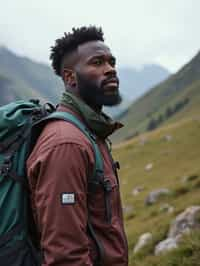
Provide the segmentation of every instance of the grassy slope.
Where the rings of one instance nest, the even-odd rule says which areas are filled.
[[[148,122],[152,117],[156,118],[160,114],[164,114],[167,107],[172,106],[177,102],[183,99],[187,96],[190,98],[190,108],[193,109],[193,103],[197,102],[196,95],[200,100],[200,72],[199,68],[200,62],[200,52],[193,60],[186,65],[177,73],[151,90],[143,96],[130,106],[128,113],[122,118],[122,122],[126,125],[123,129],[115,134],[114,133],[113,140],[116,142],[118,142],[133,134],[135,131],[143,132],[146,130]],[[180,112],[182,117],[184,116],[185,112]],[[180,118],[180,114],[178,117]]]
[[[121,186],[123,197],[123,202],[125,206],[133,206],[133,211],[126,215],[126,228],[128,235],[130,254],[130,265],[144,266],[155,265],[169,266],[184,265],[200,265],[200,264],[189,264],[193,258],[185,256],[185,262],[176,264],[168,264],[169,256],[156,257],[152,256],[153,246],[165,237],[170,223],[175,216],[187,207],[191,205],[200,204],[200,165],[199,161],[200,155],[200,115],[198,119],[189,118],[164,127],[155,131],[136,138],[123,144],[116,146],[114,152],[115,158],[120,160],[122,166],[120,171],[121,181]],[[143,202],[150,191],[162,187],[170,188],[173,192],[173,195],[162,200],[154,206],[146,207]],[[154,239],[152,244],[142,253],[136,256],[133,256],[132,250],[138,238],[141,234],[149,231],[153,233]],[[171,214],[159,212],[159,208],[162,202],[167,202],[175,207],[175,212]],[[196,181],[192,181],[185,185],[181,182],[182,177],[188,175],[198,175],[199,177]],[[133,196],[131,192],[135,186],[144,186],[145,190],[137,196]],[[151,171],[146,171],[145,167],[148,163],[152,163],[153,167]],[[173,140],[167,141],[164,137],[171,134]],[[143,146],[141,143],[141,138],[147,141]],[[200,246],[200,236],[197,240]],[[185,255],[181,253],[182,258]],[[177,257],[177,253],[174,258]]]
[[[192,85],[186,90],[177,98],[182,99],[183,99],[187,97],[191,100],[190,101],[188,105],[181,111],[179,112],[175,115],[170,118],[165,124],[167,124],[175,122],[181,120],[179,119],[183,119],[191,117],[198,117],[200,110],[200,81],[195,81],[197,82],[192,83]],[[173,103],[172,104],[176,102],[178,99],[175,98]]]

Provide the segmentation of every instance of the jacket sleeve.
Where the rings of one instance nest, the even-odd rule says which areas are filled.
[[[30,185],[34,191],[33,200],[35,205],[36,217],[37,222],[41,235],[41,246],[43,251],[44,259],[42,266],[93,266],[89,254],[89,244],[86,232],[87,224],[87,179],[92,167],[88,154],[84,149],[84,147],[75,143],[64,143],[47,150],[29,161],[28,172],[30,179]]]

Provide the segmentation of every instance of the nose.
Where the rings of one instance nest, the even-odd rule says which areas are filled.
[[[104,70],[104,75],[108,76],[112,74],[114,76],[116,76],[116,71],[115,66],[112,65],[108,62],[106,62]]]

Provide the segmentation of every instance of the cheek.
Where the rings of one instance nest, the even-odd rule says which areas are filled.
[[[100,67],[98,68],[94,68],[92,67],[88,69],[85,73],[85,78],[86,76],[88,80],[92,82],[98,84],[96,85],[101,85],[102,82],[104,78],[103,71]]]

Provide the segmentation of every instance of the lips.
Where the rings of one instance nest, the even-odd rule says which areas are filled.
[[[115,95],[119,94],[118,93],[118,89],[119,85],[118,79],[113,79],[115,78],[111,79],[110,79],[105,82],[104,83],[103,88],[104,86],[104,95],[110,96]]]
[[[117,78],[110,78],[112,79],[108,79],[103,82],[103,86],[110,87],[118,87],[119,86],[119,82]]]

